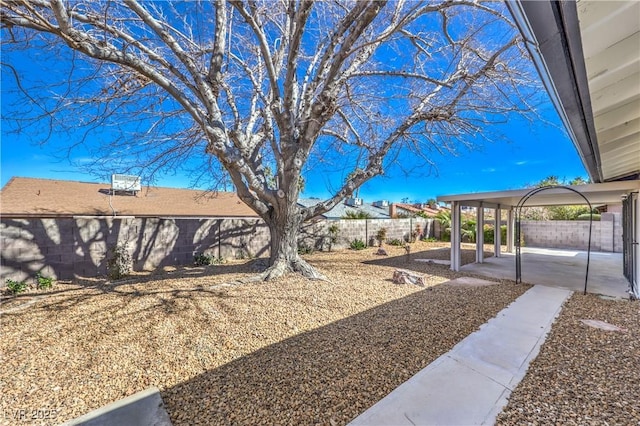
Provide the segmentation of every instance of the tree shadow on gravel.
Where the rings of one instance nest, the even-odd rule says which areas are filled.
[[[364,261],[363,264],[400,268],[422,273],[428,273],[432,275],[441,275],[449,278],[451,274],[447,273],[450,269],[449,265],[417,261],[416,259],[450,260],[450,248],[437,248],[439,249],[425,250],[411,253],[407,255],[393,256],[382,256],[378,259]],[[475,262],[475,249],[461,249],[461,265],[464,265]],[[493,256],[493,252],[485,250],[484,253],[485,258]],[[439,274],[440,270],[444,274]]]
[[[488,287],[463,288],[436,286],[376,307],[311,331],[300,334],[256,351],[163,391],[162,396],[174,425],[271,424],[344,424],[351,420],[452,347],[496,314],[524,291],[525,287],[502,284]]]
[[[257,258],[243,262],[204,266],[177,266],[166,269],[161,268],[151,271],[134,272],[118,280],[112,280],[105,276],[95,277],[77,276],[72,280],[54,280],[55,283],[63,285],[55,289],[42,294],[54,294],[63,293],[71,289],[75,290],[77,287],[92,288],[105,292],[117,291],[118,288],[124,285],[139,284],[153,281],[158,282],[170,280],[189,278],[212,277],[224,275],[243,274],[256,274],[259,270],[263,269],[267,259],[261,258]],[[35,295],[28,292],[28,294],[22,294],[12,295],[12,298],[29,297]]]
[[[124,304],[131,298],[153,294],[168,293],[177,296],[191,293],[221,295],[216,289],[220,284],[213,283],[209,286],[201,283],[192,288],[172,289],[162,291],[138,289],[133,290],[128,286],[143,284],[150,282],[161,283],[165,281],[189,278],[198,278],[215,277],[223,275],[247,275],[256,274],[259,268],[263,267],[264,259],[254,259],[243,263],[239,263],[193,267],[178,267],[171,271],[160,270],[147,273],[136,273],[119,280],[111,281],[103,277],[95,278],[77,277],[73,282],[67,281],[56,282],[52,289],[44,291],[33,291],[18,294],[0,293],[0,303],[3,314],[24,308],[42,299],[50,299],[54,296],[69,294],[69,298],[46,302],[43,307],[47,309],[65,310],[74,305],[86,303],[102,294],[116,294],[122,296]],[[81,288],[89,292],[78,292]],[[38,309],[37,305],[31,309]]]

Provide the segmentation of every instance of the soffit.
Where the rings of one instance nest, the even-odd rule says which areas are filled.
[[[576,3],[584,58],[587,75],[598,148],[600,155],[603,180],[608,181],[640,173],[640,1],[591,1],[580,0]]]

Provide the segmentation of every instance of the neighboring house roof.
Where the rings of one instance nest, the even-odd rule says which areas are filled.
[[[207,193],[195,190],[155,187],[144,187],[135,195],[111,195],[112,210],[109,201],[110,184],[14,177],[5,186],[0,193],[0,215],[4,217],[48,217],[71,216],[113,216],[113,208],[118,216],[155,217],[257,217],[256,213],[240,200],[236,194],[227,192]]]
[[[421,208],[411,204],[395,203],[396,208],[414,214],[421,212],[423,212],[430,216],[436,216],[440,210],[429,208],[431,207],[423,207]]]
[[[364,203],[360,206],[351,206],[347,205],[343,203],[339,204],[321,216],[330,219],[339,219],[344,217],[348,211],[362,211],[368,213],[372,218],[381,219],[389,219],[388,207],[376,207],[370,204]],[[315,205],[321,201],[320,199],[299,199],[297,203],[304,207],[310,207]]]

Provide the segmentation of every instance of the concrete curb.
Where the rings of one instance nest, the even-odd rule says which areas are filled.
[[[111,426],[115,425],[122,426],[173,426],[166,411],[158,388],[152,387],[102,407],[77,418],[64,423],[62,426]]]

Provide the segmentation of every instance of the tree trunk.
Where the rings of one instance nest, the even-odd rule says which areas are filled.
[[[290,272],[297,272],[308,278],[323,280],[327,279],[299,256],[297,239],[300,226],[302,222],[297,203],[284,203],[279,206],[275,206],[268,216],[264,218],[270,230],[270,258],[269,267],[258,278],[265,281],[280,277]]]

